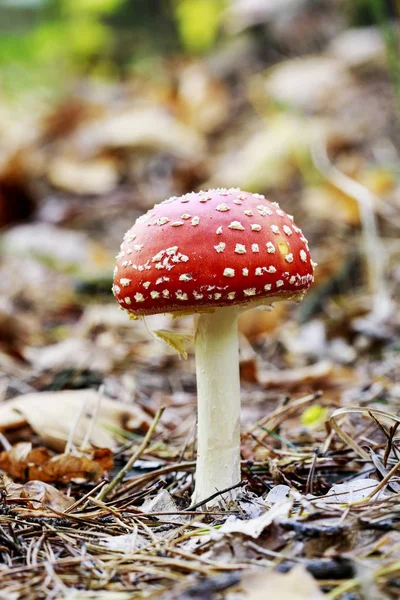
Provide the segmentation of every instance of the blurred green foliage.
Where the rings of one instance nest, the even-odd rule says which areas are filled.
[[[105,56],[111,52],[115,36],[106,18],[120,7],[127,0],[47,0],[30,11],[26,10],[18,14],[17,8],[9,8],[5,13],[2,30],[0,34],[0,82],[7,91],[18,91],[37,84],[44,85],[54,83],[75,70],[85,70],[94,56],[101,54]]]
[[[63,86],[73,74],[117,75],[120,68],[139,62],[145,57],[147,63],[155,56],[162,56],[171,52],[199,53],[210,50],[217,41],[226,0],[151,0],[91,0],[43,0],[28,4],[0,1],[0,84],[3,90],[17,92],[37,85],[54,88]]]
[[[184,48],[191,52],[202,52],[208,50],[213,46],[217,39],[226,2],[223,0],[178,0],[175,8],[179,34]]]

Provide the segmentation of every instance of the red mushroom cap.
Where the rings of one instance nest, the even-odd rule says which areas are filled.
[[[294,223],[292,217],[279,208],[279,204],[266,200],[262,195],[243,192],[238,189],[217,189],[204,192],[190,193],[180,197],[172,197],[159,204],[138,219],[124,237],[114,273],[113,292],[120,306],[136,316],[167,312],[200,312],[207,308],[276,300],[301,297],[313,282],[313,267],[307,242],[301,231]]]

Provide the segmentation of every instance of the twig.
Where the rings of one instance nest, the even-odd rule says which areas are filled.
[[[375,212],[375,206],[380,200],[367,188],[343,173],[332,164],[329,158],[325,140],[320,138],[314,140],[311,150],[313,161],[319,172],[333,185],[345,194],[355,199],[358,203],[361,221],[365,255],[368,268],[369,286],[373,299],[373,305],[372,314],[377,321],[383,321],[390,313],[392,303],[387,287],[385,272],[386,262],[386,251],[380,239]]]
[[[239,482],[239,483],[219,491],[218,491],[207,498],[200,502],[190,506],[186,509],[183,510],[183,512],[190,511],[192,511],[200,507],[214,499],[219,496],[225,494],[225,493],[237,488],[242,487],[248,483],[245,481],[244,481]]]
[[[97,497],[97,500],[104,501],[107,496],[114,490],[123,479],[126,473],[130,470],[146,448],[164,411],[164,407],[158,408],[158,410],[151,425],[144,438],[140,446],[127,462],[125,465],[108,485],[103,488]]]

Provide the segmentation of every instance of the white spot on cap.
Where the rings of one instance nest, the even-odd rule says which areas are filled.
[[[125,297],[124,300],[126,304],[131,305],[131,301],[130,297]]]
[[[118,285],[114,284],[112,287],[112,292],[113,290],[114,295],[120,293],[121,289]]]
[[[235,297],[236,292],[230,292],[227,294],[227,298],[230,300],[233,300]]]
[[[124,241],[129,242],[127,243],[131,242],[136,238],[136,234],[133,234],[129,232],[131,231],[127,231],[124,236]]]
[[[216,234],[219,235],[223,233],[223,229],[222,226],[219,226],[216,231]]]
[[[181,290],[178,290],[175,294],[176,298],[179,300],[184,301],[188,300],[188,295]]]
[[[311,266],[314,268],[316,268],[318,265],[319,264],[311,260]]]
[[[274,245],[271,241],[267,242],[266,246],[268,253],[272,253],[271,254],[275,253],[276,250]]]
[[[180,253],[179,257],[182,263],[183,262],[187,262],[189,259],[189,257],[187,255],[181,254]]]
[[[233,202],[234,203],[238,205],[241,205],[242,204],[241,200],[237,199],[234,199]]]
[[[153,299],[158,299],[160,295],[158,291],[151,291],[150,294]]]
[[[278,208],[280,208],[280,207],[279,203],[274,201],[275,202],[271,202],[271,204]]]
[[[264,290],[266,291],[270,291],[271,289],[271,284],[267,284],[264,286]]]
[[[196,291],[195,292],[194,290],[193,295],[196,300],[200,300],[203,299],[204,295]]]
[[[286,225],[283,225],[283,230],[286,235],[291,236],[293,233],[290,227]]]
[[[272,273],[270,274],[276,273],[276,268],[272,265],[267,268],[265,268],[265,269],[267,273]]]
[[[162,294],[164,298],[168,298],[170,294],[169,290],[166,289],[162,291]]]
[[[160,251],[160,252],[153,256],[152,261],[153,262],[160,262],[162,260],[164,253],[164,251]]]
[[[180,281],[185,281],[187,282],[192,280],[193,278],[192,274],[181,274],[179,278]]]
[[[134,296],[135,301],[138,302],[142,302],[144,301],[144,297],[143,294],[139,293],[136,293]]]
[[[224,203],[217,205],[216,210],[217,210],[221,212],[225,212],[230,210],[230,207],[226,204]]]
[[[294,221],[294,219],[293,215],[289,214],[287,214],[287,216],[290,220]]]
[[[292,227],[295,232],[299,234],[303,233],[302,232],[301,229],[294,224],[293,223]]]
[[[294,259],[292,253],[290,253],[285,256],[285,260],[290,263],[292,263]]]
[[[178,249],[178,246],[174,246],[166,249],[165,252],[170,256],[174,254],[175,254]]]
[[[116,265],[113,270],[113,277],[117,277],[116,276],[118,272],[118,268]]]
[[[124,287],[130,286],[129,285],[131,281],[131,279],[123,278],[120,279],[120,284]]]
[[[181,214],[181,219],[186,220],[191,218],[191,215],[190,215],[186,213],[185,212],[182,216]]]
[[[223,242],[222,242],[215,246],[214,247],[217,253],[221,253],[225,250],[226,246],[227,245]]]
[[[244,213],[247,216],[253,216],[253,211],[251,210],[245,210]]]
[[[302,262],[306,262],[307,260],[307,254],[302,248],[300,251],[300,258]]]
[[[259,245],[255,243],[251,245],[252,252],[257,253],[259,252]]]
[[[199,224],[200,220],[199,216],[195,216],[195,218],[194,216],[191,222],[192,226],[195,226]]]
[[[252,231],[259,231],[263,228],[258,224],[252,224],[251,227]]]
[[[248,268],[243,268],[242,271],[243,276],[248,276],[249,271]]]
[[[160,217],[156,222],[157,225],[161,226],[169,222],[170,220],[169,218],[165,217]]]
[[[295,277],[294,275],[290,277],[289,283],[292,285],[294,284],[296,280],[296,275]]]
[[[217,300],[221,298],[222,294],[220,293],[215,293],[214,295],[214,299],[215,299]]]
[[[223,274],[226,277],[233,278],[235,274],[235,270],[232,268],[225,268]]]
[[[263,205],[258,205],[257,208],[261,216],[263,216],[272,215],[273,213],[271,209]]]
[[[275,225],[271,225],[271,229],[274,234],[279,234],[280,232],[279,227]]]
[[[228,227],[231,229],[238,230],[244,230],[244,228],[242,224],[238,221],[232,221]]]
[[[176,227],[184,225],[184,222],[182,221],[176,221],[171,223],[171,226]]]
[[[257,276],[261,276],[263,272],[262,268],[261,267],[257,267],[255,270],[255,275]]]
[[[235,249],[235,253],[241,254],[245,254],[246,253],[246,249],[245,245],[241,244],[236,244]]]
[[[151,282],[149,281],[147,281],[143,283],[143,287],[146,289],[148,289],[148,288],[151,284]]]
[[[284,284],[283,280],[278,280],[276,283],[277,288],[282,287]]]
[[[247,296],[254,296],[256,293],[256,288],[249,288],[244,290],[244,295]]]
[[[140,252],[142,250],[143,246],[143,244],[135,244],[133,247],[135,251]]]
[[[129,261],[126,260],[121,263],[121,267],[124,268],[128,266],[129,262]]]

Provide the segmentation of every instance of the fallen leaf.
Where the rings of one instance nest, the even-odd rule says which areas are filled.
[[[149,428],[151,420],[143,410],[137,405],[128,405],[105,397],[93,390],[66,391],[33,393],[17,397],[0,405],[0,431],[6,431],[28,423],[48,447],[57,451],[62,452],[74,426],[73,444],[78,448],[85,438],[89,427],[93,427],[88,441],[95,447],[117,449],[117,444],[112,433],[112,429],[124,429],[141,433]],[[92,425],[92,417],[97,411],[97,415]],[[80,414],[79,422],[75,422]]]
[[[329,504],[341,505],[361,501],[369,496],[377,486],[379,482],[371,479],[367,479],[358,479],[341,484],[334,484],[325,496],[320,501]],[[374,500],[382,499],[388,496],[381,491],[374,497]]]
[[[351,84],[352,80],[343,62],[333,57],[315,56],[304,56],[306,57],[292,59],[282,62],[268,72],[265,84],[265,90],[269,98],[277,102],[286,104],[289,106],[311,112],[328,107],[334,98]]]
[[[167,345],[175,350],[182,358],[187,359],[187,354],[186,347],[187,343],[192,342],[194,338],[193,335],[176,333],[171,331],[162,329],[154,331],[155,335],[160,339],[164,341]]]
[[[218,532],[222,534],[239,533],[255,538],[258,538],[264,530],[274,522],[274,520],[280,517],[287,516],[291,509],[292,505],[292,500],[285,500],[282,502],[275,504],[261,516],[252,519],[242,520],[235,517],[229,517],[221,527]]]
[[[52,508],[60,512],[62,512],[71,506],[75,501],[73,497],[65,495],[53,486],[42,481],[34,480],[28,482],[24,484],[18,484],[8,480],[4,486],[6,493],[6,502],[10,505],[21,505],[27,508],[36,509],[44,507]]]
[[[170,493],[166,490],[161,490],[155,497],[147,500],[143,503],[140,509],[144,513],[153,513],[151,512],[164,513],[162,512],[171,513],[176,512],[176,515],[171,515],[169,514],[165,516],[165,520],[175,522],[184,523],[186,519],[178,514],[178,509]],[[158,518],[162,520],[162,514]]]
[[[25,347],[22,353],[25,359],[31,363],[36,368],[40,370],[61,370],[70,368],[80,370],[88,369],[102,373],[106,373],[111,371],[116,361],[124,358],[125,350],[121,351],[121,346],[113,345],[110,347],[103,347],[91,340],[80,338],[69,338],[56,344],[49,345],[42,348],[34,347]]]
[[[328,47],[328,51],[330,55],[342,61],[348,66],[352,68],[358,68],[373,64],[383,65],[385,60],[385,44],[382,36],[377,27],[358,27],[344,30],[331,41]]]
[[[87,195],[95,195],[106,194],[110,192],[117,186],[119,177],[118,168],[116,161],[109,158],[98,158],[91,160],[82,161],[77,158],[60,156],[53,159],[48,166],[47,175],[51,183],[56,187],[76,194]]]
[[[205,141],[197,132],[175,119],[166,112],[157,108],[140,109],[134,108],[111,113],[102,118],[81,126],[75,134],[75,144],[79,153],[87,155],[94,154],[107,148],[146,148],[170,153],[181,158],[198,161],[205,151]]]
[[[328,378],[333,373],[333,365],[329,360],[324,360],[308,366],[291,369],[287,369],[275,372],[266,372],[260,371],[258,378],[260,384],[267,388],[283,387],[291,389],[299,386],[320,383]]]
[[[100,480],[109,469],[113,468],[112,451],[104,448],[87,454],[74,454],[70,453],[52,456],[46,448],[32,448],[31,442],[20,442],[7,451],[3,451],[0,455],[0,468],[15,479],[26,481],[36,480],[44,482],[52,482],[75,483]]]
[[[323,426],[328,416],[328,408],[318,404],[311,406],[306,408],[303,412],[301,416],[301,422],[305,427],[312,428],[317,428]]]
[[[46,223],[33,223],[18,226],[6,232],[2,239],[4,251],[11,254],[34,256],[52,264],[62,264],[70,266],[79,266],[90,261],[90,245],[87,237],[84,233],[75,231],[62,229]]]
[[[260,573],[253,573],[244,577],[242,581],[242,587],[245,593],[243,597],[247,600],[265,600],[267,589],[268,600],[322,600],[327,597],[320,590],[318,584],[302,565],[296,566],[287,573],[280,573],[267,569]]]
[[[105,546],[110,550],[123,552],[125,554],[133,554],[135,550],[136,550],[148,544],[148,541],[141,535],[136,532],[132,533],[114,536],[109,536],[106,540],[102,540],[100,543]]]
[[[310,143],[316,134],[322,135],[326,128],[324,124],[316,120],[310,121],[288,114],[271,118],[265,126],[261,123],[253,135],[235,144],[233,150],[225,154],[217,163],[215,171],[207,185],[210,187],[222,185],[229,181],[230,185],[247,189],[284,188],[288,186],[299,169],[299,156],[308,156]]]

